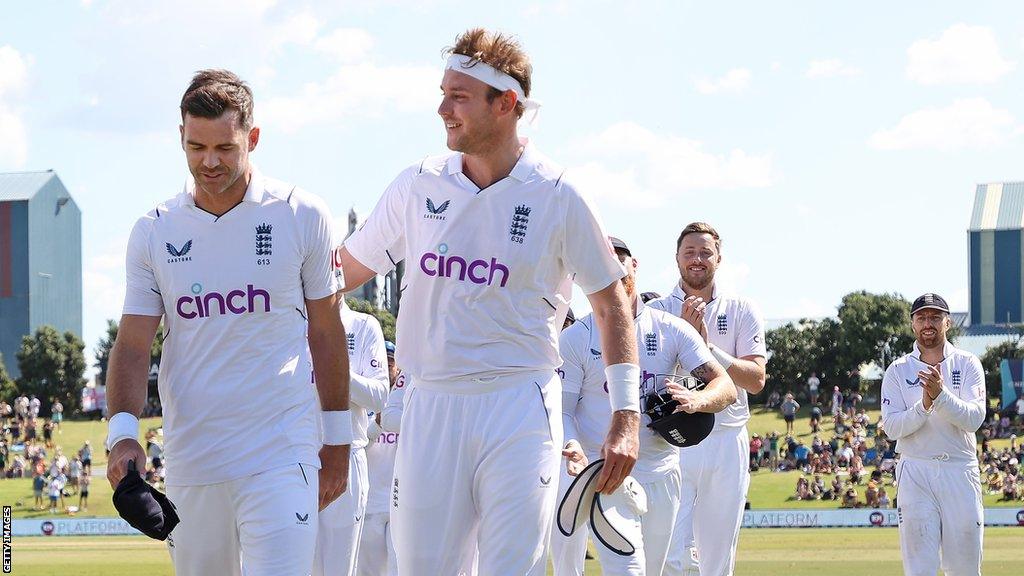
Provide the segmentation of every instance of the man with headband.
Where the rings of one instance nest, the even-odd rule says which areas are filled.
[[[398,364],[416,381],[405,403],[391,499],[395,546],[401,575],[456,574],[479,547],[479,574],[545,575],[545,548],[552,525],[562,444],[561,393],[555,370],[561,364],[556,341],[567,311],[573,279],[588,295],[602,338],[613,417],[601,452],[607,462],[597,486],[610,494],[631,471],[638,453],[639,369],[629,304],[622,286],[623,268],[612,252],[601,223],[590,204],[561,169],[516,134],[518,119],[535,113],[539,105],[529,99],[531,66],[519,43],[507,36],[475,28],[457,37],[441,81],[442,99],[438,111],[445,125],[450,154],[429,158],[408,168],[390,185],[362,228],[347,239],[339,254],[349,290],[408,259],[402,309],[397,328]]]

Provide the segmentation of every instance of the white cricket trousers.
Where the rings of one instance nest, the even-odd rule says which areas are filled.
[[[599,540],[595,541],[603,573],[607,576],[660,576],[663,572],[668,553],[676,515],[679,507],[680,473],[677,468],[666,472],[663,477],[640,483],[646,493],[648,512],[640,517],[642,541],[633,555],[622,556],[605,547]],[[583,576],[589,524],[584,524],[568,539],[555,527],[552,537],[552,561],[555,576]],[[568,489],[567,483],[561,493]]]
[[[350,451],[349,473],[347,490],[319,514],[319,528],[313,566],[313,576],[352,576],[356,569],[356,563],[364,520],[368,491],[367,463],[364,448],[355,448]]]
[[[212,574],[231,576],[308,576],[311,571],[317,534],[318,486],[318,469],[307,464],[291,463],[250,476],[217,484],[194,486],[167,486],[167,496],[175,504],[180,521],[167,541],[176,576],[204,576]]]
[[[461,392],[443,391],[419,379],[407,394],[392,490],[392,529],[400,576],[455,576],[472,564],[472,556],[478,547],[480,575],[544,576],[546,569],[545,550],[549,540],[557,493],[562,440],[560,382],[553,371],[536,371],[484,381],[461,381],[454,384]]]
[[[904,573],[910,576],[935,576],[940,566],[945,576],[980,576],[981,568],[984,519],[979,469],[977,462],[957,462],[915,458],[901,455],[897,468],[899,530]]]
[[[364,520],[358,554],[358,559],[356,569],[356,576],[397,576],[398,572],[390,525],[390,513],[383,513],[367,514]]]
[[[733,574],[739,533],[749,482],[749,448],[746,426],[735,428],[727,427],[715,430],[697,446],[680,449],[681,491],[680,504],[664,573],[667,576],[729,576]]]

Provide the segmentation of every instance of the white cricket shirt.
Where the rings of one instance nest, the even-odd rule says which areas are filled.
[[[706,304],[704,315],[708,336],[708,342],[734,357],[755,356],[767,358],[764,323],[761,313],[752,302],[743,298],[722,296],[715,287],[712,300]],[[715,415],[715,432],[724,428],[738,428],[744,426],[750,417],[748,395],[743,387],[737,386],[737,400],[724,410]],[[670,295],[648,302],[649,306],[666,312],[676,317],[680,316],[686,294],[677,283]]]
[[[923,407],[922,384],[917,372],[927,369],[928,364],[921,360],[919,348],[915,342],[913,351],[896,360],[887,368],[883,380],[881,394],[882,427],[888,437],[897,440],[896,447],[898,453],[910,457],[967,462],[977,462],[975,433],[984,421],[986,392],[983,368],[978,358],[970,353],[956,348],[947,341],[943,351],[944,357],[939,367],[943,380],[943,390],[933,403],[931,412],[926,412]]]
[[[561,332],[560,349],[564,362],[558,371],[565,394],[579,394],[579,399],[575,411],[575,421],[579,440],[590,460],[597,458],[611,420],[612,411],[608,395],[599,330],[591,314]],[[714,359],[697,331],[685,321],[649,307],[638,301],[635,323],[641,374],[640,390],[641,399],[652,391],[665,392],[664,378],[657,376],[673,374],[677,363],[686,373]],[[678,467],[678,449],[664,440],[659,434],[646,427],[651,418],[642,414],[641,423],[639,456],[632,473],[641,483],[653,481],[662,473]]]
[[[604,288],[623,277],[625,271],[614,255],[594,208],[565,177],[564,171],[527,144],[509,176],[480,191],[463,173],[461,153],[429,158],[402,172],[386,191],[363,226],[344,242],[355,259],[382,275],[400,261],[407,260],[401,312],[397,328],[397,363],[421,385],[433,385],[450,391],[459,391],[461,382],[539,370],[554,370],[560,363],[556,341],[571,298],[570,276],[588,294]]]
[[[165,337],[158,384],[162,405],[168,485],[204,485],[248,476],[290,461],[319,466],[318,400],[310,386],[304,299],[317,300],[335,293],[342,285],[341,271],[333,265],[332,219],[326,205],[317,197],[254,171],[242,202],[218,218],[194,205],[192,180],[183,192],[139,219],[132,230],[127,252],[127,287],[123,314],[164,317]]]
[[[367,446],[368,412],[379,412],[383,409],[389,388],[389,381],[385,341],[379,321],[371,315],[355,311],[343,304],[341,316],[346,332],[346,347],[349,358],[350,374],[350,412],[352,421],[353,437],[352,448],[359,448]]]

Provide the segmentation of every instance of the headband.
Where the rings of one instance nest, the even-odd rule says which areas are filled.
[[[525,111],[524,115],[531,126],[535,124],[541,103],[535,100],[527,98],[521,84],[511,76],[500,71],[481,60],[460,54],[452,54],[447,61],[445,68],[468,75],[502,92],[512,90],[517,96],[517,101],[523,104]]]

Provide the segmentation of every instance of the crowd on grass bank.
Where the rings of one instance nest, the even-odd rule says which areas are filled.
[[[84,512],[88,510],[90,488],[93,478],[92,470],[93,448],[88,439],[72,454],[66,451],[59,441],[64,408],[58,400],[52,401],[49,407],[51,416],[47,418],[40,417],[42,402],[34,396],[21,395],[10,404],[0,399],[0,479],[31,478],[34,499],[31,508],[37,511],[47,510],[52,514]],[[148,459],[145,476],[148,481],[160,487],[164,476],[160,430],[154,428],[146,434]]]

